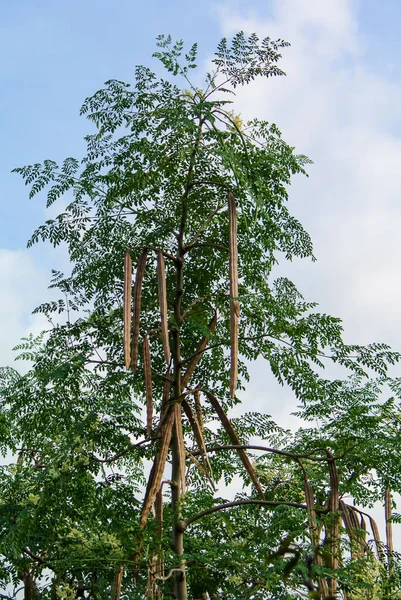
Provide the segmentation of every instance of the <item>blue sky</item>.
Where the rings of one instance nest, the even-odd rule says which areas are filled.
[[[210,54],[221,36],[221,24],[216,3],[177,0],[141,2],[130,0],[21,0],[13,2],[4,0],[0,4],[0,134],[3,141],[0,150],[0,247],[14,249],[23,248],[32,228],[43,219],[41,199],[30,202],[17,176],[10,174],[12,167],[51,158],[60,159],[70,155],[79,156],[83,149],[82,137],[88,130],[88,123],[77,115],[81,102],[108,78],[132,79],[132,69],[135,64],[149,63],[156,34],[168,33],[186,40],[199,42],[201,58]],[[398,39],[401,16],[401,3],[395,0],[378,3],[374,0],[353,3],[361,37],[366,36],[366,60],[374,70],[392,68],[392,78],[400,79],[400,47]],[[249,0],[227,4],[242,15],[253,14],[263,19],[269,17],[275,8],[272,2]]]
[[[159,32],[199,42],[201,64],[212,54],[221,35],[231,35],[240,29],[287,39],[293,46],[285,52],[283,64],[289,77],[272,82],[260,82],[238,95],[238,109],[247,117],[257,116],[278,122],[286,140],[315,160],[310,179],[294,183],[291,195],[294,211],[314,236],[318,265],[296,264],[290,274],[311,299],[320,301],[324,309],[343,318],[350,336],[365,341],[380,338],[401,347],[401,327],[393,327],[398,320],[398,295],[401,289],[398,267],[401,256],[398,233],[401,147],[401,46],[398,38],[401,19],[401,3],[396,0],[256,0],[217,3],[176,0],[170,1],[136,2],[132,0],[4,0],[0,4],[0,164],[0,277],[3,291],[0,301],[0,324],[4,333],[0,348],[0,363],[11,361],[10,347],[27,331],[41,329],[42,323],[29,315],[34,306],[47,298],[46,287],[51,269],[65,266],[63,254],[42,244],[27,252],[24,245],[35,227],[46,218],[43,195],[29,201],[20,177],[11,173],[11,168],[49,158],[60,160],[71,155],[79,158],[84,150],[83,136],[90,131],[90,124],[78,114],[82,101],[110,77],[131,81],[135,64],[158,65],[151,57]]]

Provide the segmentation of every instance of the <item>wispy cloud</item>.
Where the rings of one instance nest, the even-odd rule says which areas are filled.
[[[369,55],[374,50],[365,34],[359,32],[355,2],[348,0],[276,0],[272,5],[271,17],[265,18],[238,10],[228,3],[219,7],[218,15],[223,33],[228,36],[241,29],[249,33],[255,31],[261,36],[282,37],[293,45],[284,52],[282,63],[288,77],[254,82],[249,88],[238,91],[237,106],[244,117],[258,116],[277,123],[283,131],[286,141],[311,157],[315,164],[310,169],[310,179],[295,182],[290,194],[291,207],[313,236],[318,263],[297,265],[288,271],[308,297],[321,303],[322,308],[344,318],[347,335],[355,341],[367,342],[377,338],[401,347],[401,322],[398,297],[401,291],[401,239],[399,232],[401,217],[401,138],[399,125],[401,114],[401,85],[391,80],[391,69],[377,73],[370,69]]]

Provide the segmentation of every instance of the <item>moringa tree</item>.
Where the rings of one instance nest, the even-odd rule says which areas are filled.
[[[81,111],[96,127],[87,138],[87,155],[80,161],[68,157],[61,166],[51,161],[15,169],[31,187],[30,197],[46,189],[48,206],[61,197],[68,202],[63,212],[37,229],[28,245],[42,240],[66,246],[71,263],[70,275],[54,272],[52,286],[61,292],[60,301],[45,303],[35,310],[46,314],[52,327],[41,338],[24,340],[19,349],[34,364],[24,377],[11,370],[3,371],[1,391],[4,447],[18,454],[17,463],[1,470],[4,502],[0,505],[5,576],[23,581],[26,598],[40,597],[129,598],[238,598],[238,588],[242,598],[300,598],[303,590],[317,598],[337,597],[338,584],[351,587],[372,555],[365,538],[341,494],[367,488],[365,478],[376,467],[387,489],[393,489],[399,461],[392,472],[358,452],[359,468],[353,480],[349,473],[353,455],[346,439],[304,429],[294,437],[265,416],[249,411],[242,420],[230,421],[226,412],[239,401],[248,377],[246,362],[263,356],[275,377],[292,388],[307,419],[320,406],[327,432],[336,425],[331,399],[334,392],[351,406],[354,396],[342,381],[330,382],[321,375],[325,360],[331,360],[365,380],[371,371],[378,373],[380,383],[387,381],[387,366],[400,358],[385,345],[347,346],[342,340],[341,320],[316,312],[287,278],[272,279],[272,267],[281,260],[313,257],[311,238],[287,208],[287,189],[293,174],[303,174],[309,160],[284,142],[276,125],[255,119],[245,124],[230,108],[235,89],[257,78],[283,75],[277,64],[285,42],[237,34],[231,43],[221,40],[203,89],[193,84],[189,75],[196,66],[196,44],[185,54],[182,43],[160,36],[156,54],[169,74],[167,79],[159,78],[146,67],[137,67],[135,86],[113,80],[85,101]],[[230,502],[216,495],[219,482],[229,483],[238,474],[252,490]],[[358,546],[351,569],[346,568],[341,513],[348,524],[348,538]],[[248,451],[255,436],[270,444],[262,458],[250,460]],[[346,486],[338,466],[341,462],[349,482]],[[358,500],[370,502],[372,495],[360,493]],[[150,460],[150,474],[145,478],[144,462]],[[389,419],[393,424],[399,415],[394,407]],[[55,313],[63,313],[64,320],[55,323]]]

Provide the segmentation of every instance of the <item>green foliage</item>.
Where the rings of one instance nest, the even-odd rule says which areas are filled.
[[[285,143],[276,125],[255,119],[245,124],[229,107],[235,88],[261,77],[284,75],[277,65],[284,42],[237,34],[231,42],[221,40],[203,91],[188,79],[198,60],[196,43],[185,53],[183,43],[160,35],[156,54],[169,75],[160,79],[146,67],[136,67],[134,85],[110,79],[80,109],[95,130],[86,137],[87,153],[80,161],[69,157],[59,166],[52,160],[16,169],[30,189],[30,198],[45,190],[47,207],[62,197],[70,202],[61,214],[38,227],[27,245],[42,241],[67,247],[72,270],[67,275],[54,270],[50,287],[59,290],[60,299],[42,304],[35,311],[47,316],[50,328],[39,337],[24,339],[17,348],[20,358],[33,363],[25,376],[10,368],[0,371],[0,450],[16,457],[0,471],[0,577],[4,585],[32,576],[42,598],[109,598],[116,571],[123,566],[123,598],[138,599],[149,593],[148,568],[155,556],[164,556],[165,574],[177,568],[178,557],[169,545],[176,518],[168,485],[164,485],[164,527],[161,537],[154,517],[141,533],[138,525],[147,464],[161,447],[156,433],[166,372],[161,336],[156,267],[156,250],[163,250],[166,262],[169,332],[180,339],[179,368],[185,370],[217,311],[217,326],[187,387],[214,391],[226,411],[240,400],[240,392],[248,378],[247,361],[263,357],[275,379],[293,389],[305,427],[295,433],[282,429],[267,416],[249,412],[232,423],[242,444],[263,440],[264,454],[250,451],[256,473],[265,492],[264,504],[258,504],[239,454],[225,447],[233,442],[203,394],[204,441],[210,449],[206,460],[193,437],[190,421],[183,417],[187,462],[187,492],[179,502],[183,520],[192,520],[185,532],[185,556],[190,597],[275,600],[318,597],[316,582],[336,577],[349,598],[387,598],[398,587],[399,567],[395,556],[391,569],[370,550],[351,561],[352,543],[341,525],[341,565],[333,567],[329,544],[314,546],[311,522],[327,533],[339,515],[327,507],[334,495],[331,468],[335,464],[341,498],[352,497],[359,506],[368,507],[383,497],[385,487],[396,491],[401,467],[398,400],[382,401],[388,386],[399,398],[401,383],[388,377],[388,367],[397,363],[401,355],[383,344],[345,345],[340,320],[317,311],[287,278],[272,279],[272,269],[279,261],[314,257],[311,238],[287,208],[288,187],[294,175],[304,174],[309,160]],[[153,434],[148,440],[142,414],[145,401],[143,359],[135,375],[123,370],[123,263],[128,248],[135,264],[144,248],[149,249],[143,287],[140,335],[149,334],[155,409]],[[227,190],[233,192],[238,204],[240,382],[236,399],[228,396],[229,312]],[[211,488],[231,483],[236,477],[244,486],[235,506],[212,512],[214,505],[227,503]],[[322,375],[329,360],[343,367],[343,378],[332,381]],[[155,581],[166,599],[174,596],[172,577]],[[311,516],[305,498],[305,481],[309,482],[317,513]],[[188,393],[186,400],[196,414],[194,399]],[[182,291],[176,274],[182,269]]]

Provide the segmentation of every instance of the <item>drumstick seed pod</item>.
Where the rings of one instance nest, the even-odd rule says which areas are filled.
[[[131,360],[131,314],[132,292],[132,262],[130,253],[128,250],[125,255],[124,266],[124,287],[123,310],[124,338],[124,356],[125,366],[127,370],[130,368]]]

